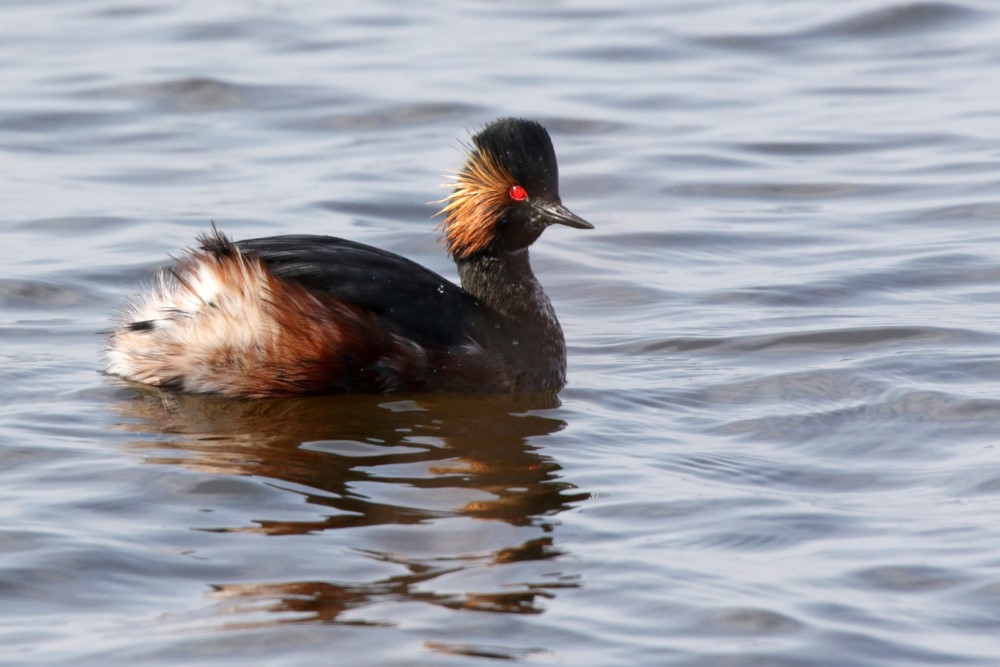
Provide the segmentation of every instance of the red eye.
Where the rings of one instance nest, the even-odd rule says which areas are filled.
[[[509,191],[509,195],[513,200],[518,201],[523,201],[527,199],[527,192],[522,186],[518,185],[512,185]]]

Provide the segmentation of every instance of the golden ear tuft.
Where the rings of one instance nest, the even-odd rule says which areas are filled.
[[[494,237],[498,221],[504,207],[508,205],[508,190],[515,182],[490,153],[475,149],[470,154],[462,170],[455,175],[453,182],[445,187],[452,187],[452,193],[439,203],[446,204],[438,214],[446,217],[437,228],[442,230],[450,254],[457,259],[464,259],[488,247]]]

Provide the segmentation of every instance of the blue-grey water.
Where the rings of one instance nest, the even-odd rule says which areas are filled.
[[[6,665],[451,665],[522,664],[825,667],[1000,665],[1000,5],[990,0],[439,2],[43,0],[0,3],[0,663]],[[454,277],[430,216],[472,130],[506,114],[537,118],[550,128],[560,160],[563,200],[597,230],[550,229],[533,249],[534,266],[557,308],[569,342],[569,385],[556,399],[449,395],[359,396],[240,402],[141,390],[100,374],[102,337],[118,305],[213,223],[237,238],[287,233],[327,233],[381,245]]]

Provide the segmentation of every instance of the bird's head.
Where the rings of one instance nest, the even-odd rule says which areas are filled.
[[[462,169],[455,175],[451,194],[443,201],[445,205],[440,214],[446,216],[440,226],[450,254],[457,260],[467,260],[481,254],[498,254],[528,248],[550,224],[561,224],[580,229],[593,229],[592,225],[562,206],[558,190],[558,170],[555,153],[547,131],[536,121],[507,118],[494,121],[474,136]]]

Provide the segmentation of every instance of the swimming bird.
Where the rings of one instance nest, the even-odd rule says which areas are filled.
[[[491,123],[473,136],[464,164],[456,174],[440,215],[443,241],[456,264],[461,286],[397,254],[346,239],[315,235],[287,235],[234,242],[215,229],[197,238],[200,245],[160,272],[153,289],[128,303],[108,336],[106,372],[131,381],[179,391],[243,398],[312,394],[446,391],[467,392],[547,392],[563,388],[566,378],[565,339],[552,305],[529,265],[529,246],[552,224],[592,230],[592,225],[566,208],[559,197],[556,156],[548,133],[539,122],[507,117]]]

